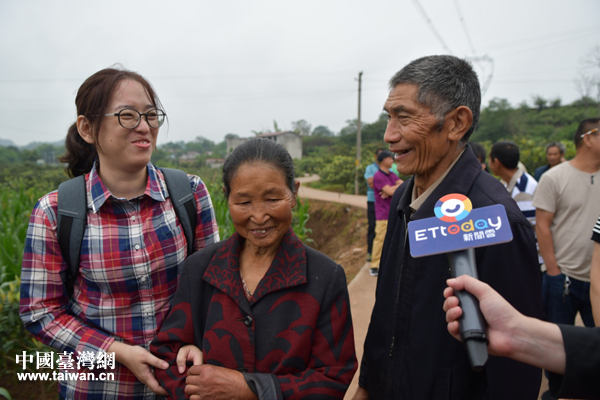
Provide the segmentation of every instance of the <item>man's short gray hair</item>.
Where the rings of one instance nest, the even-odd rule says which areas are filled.
[[[556,147],[558,148],[561,155],[564,155],[566,151],[566,147],[563,143],[559,142],[551,142],[546,145],[546,154],[551,147]]]
[[[473,132],[478,122],[480,113],[481,95],[479,80],[470,63],[454,56],[446,55],[434,55],[420,58],[411,62],[394,75],[389,82],[390,90],[401,84],[415,84],[418,88],[418,102],[428,107],[439,122],[441,128],[444,122],[444,117],[451,111],[460,106],[467,106],[473,114],[473,121],[472,125],[460,141],[466,143]]]

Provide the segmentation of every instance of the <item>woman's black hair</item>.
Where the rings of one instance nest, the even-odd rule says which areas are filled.
[[[156,108],[160,107],[160,101],[150,83],[143,77],[135,72],[123,69],[107,68],[97,72],[85,80],[79,89],[75,100],[78,116],[85,116],[91,128],[93,144],[86,142],[79,134],[76,122],[69,127],[65,143],[66,153],[59,158],[60,162],[67,164],[66,171],[69,176],[73,177],[86,174],[90,171],[100,149],[98,136],[106,110],[116,87],[122,80],[131,80],[139,82],[143,87]]]
[[[225,197],[228,198],[230,193],[230,185],[241,165],[251,163],[269,164],[279,170],[285,178],[286,183],[291,192],[295,194],[295,180],[294,163],[288,151],[281,145],[269,139],[261,138],[255,138],[247,141],[238,146],[228,155],[223,166],[223,180],[225,192]]]

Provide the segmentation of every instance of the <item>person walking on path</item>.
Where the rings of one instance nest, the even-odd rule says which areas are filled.
[[[377,155],[384,149],[378,148],[375,152],[375,161],[366,167],[364,175],[367,185],[367,215],[368,221],[367,244],[367,260],[369,263],[372,259],[372,253],[373,243],[375,236],[376,215],[375,214],[375,194],[373,188],[373,177],[379,168],[379,164],[377,160]]]
[[[393,154],[387,150],[383,150],[377,156],[379,167],[373,178],[373,190],[375,194],[375,204],[376,224],[370,273],[373,277],[378,275],[379,264],[387,229],[388,218],[392,197],[395,191],[403,182],[390,170],[394,161]]]

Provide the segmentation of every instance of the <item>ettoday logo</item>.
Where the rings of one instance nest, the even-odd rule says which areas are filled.
[[[469,198],[461,194],[454,193],[445,196],[439,199],[435,206],[434,211],[437,217],[444,222],[456,222],[462,220],[468,216],[472,209],[472,204]]]
[[[471,201],[467,196],[457,193],[453,193],[441,197],[436,203],[434,209],[435,217],[412,221],[408,225],[409,231],[410,253],[415,257],[429,255],[506,242],[512,240],[512,234],[504,206],[498,204],[474,209]]]

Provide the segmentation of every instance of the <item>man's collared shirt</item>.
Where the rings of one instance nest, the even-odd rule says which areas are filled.
[[[413,213],[417,211],[419,208],[431,194],[441,183],[446,177],[465,151],[466,146],[455,159],[453,162],[435,182],[420,195],[422,196],[417,196],[417,187],[415,184],[413,187],[410,207]]]

